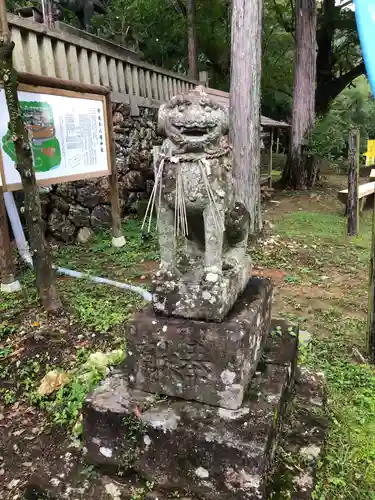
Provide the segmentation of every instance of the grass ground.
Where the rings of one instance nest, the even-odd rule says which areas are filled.
[[[342,214],[343,208],[335,199],[337,178],[333,178],[322,190],[311,193],[283,194],[265,216],[273,226],[272,233],[257,249],[255,259],[258,265],[264,268],[263,273],[273,276],[277,283],[274,311],[293,322],[299,323],[301,329],[309,331],[313,336],[313,341],[307,350],[302,351],[302,362],[314,369],[324,371],[327,379],[328,407],[332,423],[328,438],[325,458],[319,468],[314,498],[322,500],[375,499],[375,384],[375,371],[371,366],[358,362],[357,351],[365,353],[368,270],[371,224],[371,213],[366,212],[361,220],[360,235],[352,240],[345,237],[345,219]],[[289,489],[286,485],[283,498],[289,498]]]
[[[322,500],[375,499],[375,372],[371,366],[358,362],[358,351],[364,353],[365,343],[367,296],[367,274],[369,254],[371,219],[368,211],[361,220],[360,236],[349,240],[345,235],[345,220],[342,207],[336,200],[336,191],[343,179],[331,177],[322,189],[309,193],[279,193],[266,209],[265,218],[269,223],[265,237],[251,250],[256,268],[254,272],[272,277],[276,284],[274,315],[282,316],[313,334],[313,342],[302,353],[301,362],[326,373],[330,417],[332,421],[324,461],[320,464],[314,498]],[[36,477],[43,482],[60,481],[62,463],[68,464],[72,453],[77,457],[77,467],[70,467],[69,478],[75,474],[74,484],[83,484],[92,478],[93,471],[82,463],[82,450],[74,434],[79,434],[79,416],[84,395],[105,374],[105,368],[96,366],[89,378],[80,376],[93,352],[124,351],[123,326],[130,314],[143,304],[138,296],[115,289],[66,278],[59,278],[58,285],[66,310],[60,317],[48,318],[38,305],[31,272],[22,270],[23,292],[18,295],[0,295],[0,426],[4,436],[0,445],[0,483],[1,499],[21,498],[20,492]],[[90,248],[62,247],[55,250],[55,262],[61,266],[147,286],[158,257],[156,239],[141,240],[137,221],[130,219],[125,224],[127,246],[123,249],[111,249],[108,234],[99,235]],[[38,391],[42,376],[53,368],[70,373],[70,382],[49,396],[41,396]],[[287,484],[280,498],[290,498]],[[133,493],[133,498],[142,498],[142,489]],[[87,498],[96,498],[88,493]]]

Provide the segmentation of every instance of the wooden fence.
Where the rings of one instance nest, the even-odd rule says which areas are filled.
[[[135,52],[118,46],[100,38],[60,24],[60,28],[48,29],[43,25],[8,13],[8,20],[11,31],[11,37],[15,44],[14,55],[14,61],[15,69],[19,72],[53,77],[85,83],[105,86],[111,88],[114,100],[125,102],[133,102],[141,106],[155,106],[177,94],[195,87],[199,82],[184,75],[178,74],[155,66],[141,60]]]

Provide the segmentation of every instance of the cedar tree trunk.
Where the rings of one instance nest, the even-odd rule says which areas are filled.
[[[189,72],[189,76],[197,80],[199,78],[197,66],[197,46],[196,23],[195,19],[196,17],[196,0],[188,0],[187,5],[187,12],[188,34],[188,54]]]
[[[316,171],[313,159],[304,153],[305,146],[312,134],[314,125],[316,58],[316,23],[317,19],[316,0],[296,0],[296,26],[295,49],[294,82],[291,136],[288,158],[282,180],[285,185],[297,189],[302,189],[313,184],[316,179]]]
[[[61,303],[55,287],[55,275],[51,263],[51,258],[42,227],[41,208],[38,188],[36,183],[29,135],[22,122],[17,91],[17,76],[12,63],[13,42],[11,42],[7,25],[4,1],[0,0],[0,80],[3,84],[9,115],[9,127],[15,147],[17,159],[17,169],[21,177],[25,200],[25,215],[36,274],[36,283],[41,301],[46,311],[58,311],[61,307]]]
[[[250,228],[251,232],[256,232],[261,229],[260,192],[260,94],[261,60],[262,6],[262,0],[233,0],[232,7],[231,71],[230,96],[230,131],[233,148],[234,174],[237,191],[237,198],[245,205],[249,212],[251,224]]]

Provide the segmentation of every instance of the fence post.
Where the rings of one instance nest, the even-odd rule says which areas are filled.
[[[271,128],[270,137],[270,146],[269,157],[268,176],[268,184],[269,188],[272,188],[272,178],[273,158],[273,150],[274,134],[274,130],[275,129]]]
[[[358,195],[359,173],[359,131],[354,130],[349,133],[349,153],[348,157],[349,161],[348,170],[348,187],[347,210],[347,231],[348,235],[353,236],[357,235],[359,230],[359,208]]]
[[[116,161],[116,153],[113,132],[113,120],[112,101],[109,94],[106,96],[107,116],[107,124],[109,140],[109,144],[111,155],[111,173],[109,177],[110,187],[111,212],[112,216],[112,246],[119,248],[124,246],[126,242],[122,232],[121,221],[121,215],[119,194],[118,175]]]
[[[279,152],[280,133],[280,129],[278,127],[276,130],[276,154],[280,153]]]

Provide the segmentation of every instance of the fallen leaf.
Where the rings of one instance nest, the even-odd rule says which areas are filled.
[[[14,436],[18,436],[22,435],[25,431],[25,429],[19,429],[21,430],[14,431],[13,434]]]
[[[32,323],[32,326],[35,327],[39,327],[40,326],[40,322],[36,321]]]
[[[87,347],[89,344],[90,343],[86,340],[83,341],[78,343],[75,347],[77,349],[84,347]]]
[[[10,490],[14,488],[19,484],[20,480],[18,479],[13,479],[8,483],[7,488]]]
[[[134,410],[134,414],[138,417],[136,418],[141,418],[141,412],[138,406],[136,405]]]
[[[45,375],[42,380],[38,389],[38,393],[43,396],[49,395],[56,391],[70,380],[70,374],[65,372],[59,372],[55,370],[52,370]]]

